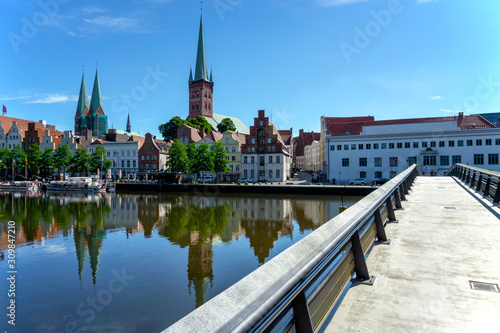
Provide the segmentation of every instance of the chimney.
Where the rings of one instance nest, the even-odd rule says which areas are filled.
[[[199,130],[201,131],[200,135],[202,139],[206,136],[205,131],[205,129],[203,127]]]
[[[258,118],[264,118],[265,116],[265,110],[259,110],[258,113]]]
[[[463,119],[464,118],[463,113],[464,112],[459,112],[459,116],[458,117],[459,119]]]

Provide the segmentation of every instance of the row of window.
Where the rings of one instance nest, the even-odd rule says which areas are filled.
[[[269,179],[273,178],[277,178],[280,179],[280,170],[276,170],[274,171],[275,177],[273,177],[273,170],[268,170],[268,177]],[[261,179],[265,178],[265,171],[259,171],[259,178]],[[246,170],[243,170],[243,176],[244,178],[248,178],[248,170],[244,169]],[[252,178],[253,179],[255,175],[253,168],[251,171],[250,169],[250,178]]]
[[[157,168],[157,164],[151,164],[145,163],[141,163],[141,170],[156,170]]]
[[[272,152],[276,152],[276,146],[267,146],[268,153]],[[248,147],[247,150],[248,153],[255,152],[255,147]],[[265,151],[265,147],[259,147],[259,153],[264,153]]]
[[[142,161],[147,160],[148,162],[151,158],[151,160],[156,160],[158,159],[157,155],[141,155],[141,159]]]
[[[437,155],[423,155],[423,165],[436,166],[437,164]],[[493,153],[488,155],[488,165],[499,165],[499,153]],[[474,165],[483,165],[485,161],[485,158],[484,154],[474,154]],[[450,156],[446,155],[439,156],[439,161],[441,166],[450,166]],[[398,167],[398,157],[389,157],[388,163],[390,167]],[[452,155],[451,165],[461,163],[462,159],[462,155]],[[363,158],[359,158],[359,167],[367,167],[368,163],[368,159],[365,157],[361,157]],[[374,157],[374,167],[382,167],[382,157]],[[417,164],[417,156],[409,156],[408,159],[408,165]],[[350,158],[342,158],[342,167],[350,167]]]
[[[264,156],[260,156],[260,164],[263,165],[264,165],[265,161],[265,157]],[[280,156],[275,156],[275,161],[274,163],[281,163],[281,161]],[[268,163],[273,163],[273,157],[274,156],[268,156]],[[248,156],[244,156],[243,161],[244,164],[248,163]],[[251,162],[249,163],[255,163],[255,157],[253,156],[251,156]]]
[[[236,147],[233,146],[231,150],[232,153],[235,153],[236,151]],[[226,153],[229,153],[229,147],[224,148],[226,149]],[[226,140],[228,140],[227,138]]]
[[[134,169],[136,166],[136,162],[134,159],[132,162],[132,166],[131,165],[131,161],[129,160],[126,161],[122,160],[121,163],[121,167],[123,168],[127,167],[128,168],[133,167]],[[115,168],[116,166],[116,161],[113,160],[112,163],[112,167]]]
[[[121,154],[121,156],[136,156],[136,152],[137,153],[135,150],[131,150],[123,151],[122,149]],[[113,156],[120,156],[120,152],[118,151],[109,151],[109,149],[106,153],[106,154],[108,157]],[[93,151],[94,150],[89,150],[89,153],[92,153]]]
[[[259,139],[259,143],[260,145],[264,145],[265,143],[265,139]],[[267,143],[269,144],[273,143],[272,142],[271,138],[268,138]],[[252,144],[255,144],[256,141],[255,138],[252,138]],[[264,136],[264,130],[262,130],[263,135],[261,136]]]
[[[415,142],[381,143],[377,143],[357,144],[331,145],[330,150],[360,150],[383,149],[403,149],[403,147],[407,149],[410,148],[427,148],[429,147],[434,148],[438,146],[441,147],[446,147],[446,141],[432,141],[428,142]],[[470,139],[468,140],[449,140],[447,143],[448,147],[455,147],[455,142],[457,147],[463,147],[465,143],[467,147],[474,146],[483,146],[483,141],[485,146],[489,146],[493,145],[493,139],[478,139],[474,140]],[[500,138],[494,141],[495,145],[500,145]]]
[[[240,167],[239,165],[233,166],[234,165],[229,165],[231,172],[240,172]]]

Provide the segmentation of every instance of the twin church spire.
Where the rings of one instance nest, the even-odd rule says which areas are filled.
[[[75,118],[75,135],[84,136],[86,137],[90,135],[95,136],[100,136],[107,133],[107,117],[104,113],[102,102],[102,97],[101,93],[97,68],[96,71],[90,104],[89,103],[84,74],[82,74],[82,78],[79,96]],[[91,133],[87,132],[91,130]]]

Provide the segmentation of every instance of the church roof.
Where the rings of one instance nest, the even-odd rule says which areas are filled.
[[[249,134],[250,132],[249,128],[239,119],[235,117],[220,114],[214,113],[213,112],[212,117],[213,118],[207,117],[205,117],[215,130],[217,130],[217,124],[218,124],[225,118],[230,118],[233,122],[236,128],[236,131],[243,134]]]
[[[203,29],[202,15],[200,18],[200,23],[197,54],[195,73],[195,76],[194,81],[203,80],[209,81],[206,60]]]
[[[84,110],[89,108],[88,94],[86,89],[86,85],[84,77],[82,73],[82,78],[79,96],[77,107],[77,112],[80,117],[84,112]]]
[[[96,74],[95,76],[93,89],[91,98],[90,109],[89,111],[92,110],[91,113],[97,113],[97,112],[100,106],[101,108],[102,115],[104,115],[102,104],[102,100],[99,81],[98,75],[98,71],[96,69]]]

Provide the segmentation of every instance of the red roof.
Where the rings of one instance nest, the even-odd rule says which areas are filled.
[[[363,126],[397,125],[401,124],[424,123],[435,122],[456,121],[459,128],[463,130],[466,129],[472,129],[495,128],[495,125],[479,115],[470,115],[466,116],[459,116],[437,117],[419,118],[401,119],[383,120],[375,121],[373,116],[363,117],[351,117],[347,118],[337,117],[325,117],[326,125],[328,134],[336,136],[346,135],[348,133],[351,135],[358,135],[362,132]]]

